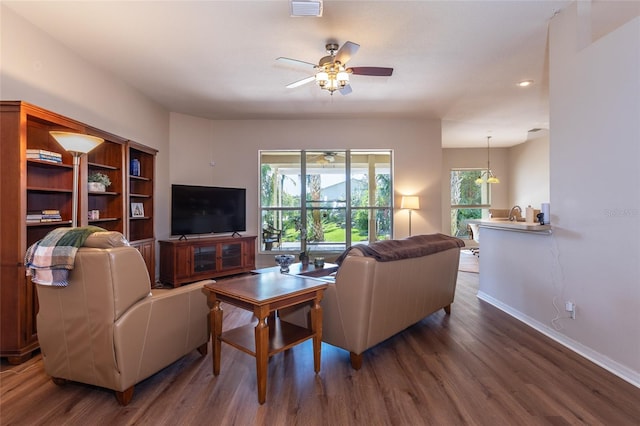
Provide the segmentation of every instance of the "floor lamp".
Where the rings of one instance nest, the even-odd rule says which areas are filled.
[[[50,134],[63,148],[73,156],[73,182],[72,195],[73,199],[72,210],[72,227],[78,227],[78,187],[79,171],[80,157],[104,142],[104,139],[92,136],[82,134],[58,131],[51,131]]]
[[[411,216],[412,210],[417,210],[420,208],[419,201],[419,196],[402,196],[401,203],[401,209],[409,209],[409,236],[411,236]]]

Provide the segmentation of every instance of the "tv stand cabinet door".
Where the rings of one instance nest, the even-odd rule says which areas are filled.
[[[173,257],[174,267],[175,269],[174,276],[176,280],[187,279],[191,277],[194,273],[193,258],[193,246],[176,246],[174,248],[175,252]],[[174,282],[174,286],[178,286],[177,283]]]
[[[237,242],[229,242],[220,244],[220,264],[219,271],[237,270],[243,268],[244,253],[246,244],[242,241]]]
[[[193,273],[193,266],[192,262],[193,256],[193,250],[191,245],[187,244],[176,244],[171,241],[160,241],[160,282],[170,284],[177,288],[183,283],[188,282]]]

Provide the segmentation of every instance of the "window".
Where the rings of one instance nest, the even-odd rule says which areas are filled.
[[[362,243],[391,238],[392,222],[392,150],[373,151],[353,150],[324,151],[320,150],[290,150],[286,151],[260,151],[260,218],[263,231],[262,235],[273,235],[274,229],[280,240],[275,244],[271,241],[261,241],[261,250],[296,251],[342,251],[353,243]]]
[[[471,219],[481,219],[483,215],[487,216],[490,205],[490,185],[486,183],[480,184],[474,182],[484,169],[455,169],[451,171],[450,181],[451,195],[451,235],[459,237],[468,237],[467,222]]]

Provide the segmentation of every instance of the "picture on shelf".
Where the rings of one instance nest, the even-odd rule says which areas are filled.
[[[144,208],[143,203],[131,203],[131,217],[144,217]]]

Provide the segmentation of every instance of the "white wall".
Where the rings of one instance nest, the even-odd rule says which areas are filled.
[[[147,99],[133,88],[86,61],[4,6],[0,5],[0,99],[25,101],[122,137],[158,149],[156,186],[161,189],[169,187],[168,177],[163,171],[168,169],[169,112]],[[169,229],[169,194],[162,191],[157,191],[155,210],[156,214],[155,229]]]
[[[550,75],[551,89],[551,211],[564,273],[564,293],[579,305],[582,314],[567,333],[570,337],[632,369],[640,384],[640,247],[637,243],[640,232],[640,176],[637,171],[640,153],[640,17],[582,50],[576,50],[577,18],[567,11],[551,27]]]
[[[480,296],[556,339],[634,384],[640,386],[640,228],[640,175],[637,170],[640,152],[640,18],[636,18],[593,43],[577,39],[591,17],[579,15],[575,4],[552,19],[550,29],[550,172],[552,237],[482,230],[482,242],[493,246],[494,250],[483,251],[481,257]],[[570,321],[563,309],[566,299],[577,304],[577,318]],[[552,306],[555,298],[560,312]],[[553,322],[557,314],[563,318]]]
[[[182,183],[242,187],[247,188],[248,207],[247,212],[247,233],[256,234],[258,229],[258,149],[271,149],[303,148],[307,149],[374,148],[389,148],[394,150],[394,181],[397,207],[401,194],[415,194],[421,197],[421,209],[412,214],[412,234],[440,232],[441,220],[441,176],[442,158],[440,121],[433,121],[409,119],[369,120],[365,119],[337,120],[207,120],[181,114],[171,113],[171,153],[170,174],[172,183]],[[396,208],[395,220],[395,236],[401,238],[408,235],[408,213]],[[210,166],[211,161],[215,162],[215,167]]]
[[[4,100],[23,100],[125,138],[134,140],[157,149],[166,150],[168,142],[168,111],[149,100],[130,86],[78,56],[5,6],[0,6],[1,31],[0,82],[0,97]]]
[[[542,135],[528,140],[524,143],[509,148],[508,153],[509,172],[505,181],[509,189],[509,206],[519,205],[524,210],[529,205],[536,209],[540,208],[542,203],[548,203],[550,199],[550,178],[549,137],[547,131],[541,131]]]

